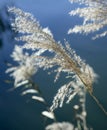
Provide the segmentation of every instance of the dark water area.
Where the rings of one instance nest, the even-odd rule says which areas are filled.
[[[93,35],[85,36],[79,34],[75,34],[67,35],[67,32],[69,28],[76,24],[80,24],[82,22],[76,17],[70,17],[68,13],[70,10],[75,8],[75,5],[71,6],[71,4],[66,0],[53,0],[55,1],[48,0],[42,1],[44,0],[32,0],[28,1],[22,0],[15,1],[15,0],[10,1],[4,0],[0,0],[0,17],[4,11],[2,6],[10,5],[14,5],[21,8],[23,10],[32,13],[40,22],[43,27],[49,27],[53,34],[56,41],[64,42],[64,38],[68,40],[71,46],[88,64],[92,66],[95,71],[99,76],[98,82],[93,86],[94,90],[94,95],[98,98],[100,102],[104,107],[107,111],[107,37],[101,38],[93,41],[90,37]],[[5,72],[7,66],[6,62],[13,63],[10,55],[16,43],[11,37],[14,37],[10,30],[6,26],[6,30],[4,32],[0,27],[0,130],[44,130],[44,126],[45,126],[53,121],[47,120],[42,116],[41,117],[41,112],[45,110],[45,106],[38,102],[31,100],[30,95],[26,96],[21,96],[21,90],[19,89],[12,91],[11,89],[13,86],[13,82],[7,83],[8,80],[12,80],[7,73],[6,75]],[[58,88],[66,82],[63,74],[57,83],[53,83],[54,75],[47,75],[47,73],[40,70],[34,78],[35,82],[39,85],[42,92],[49,105],[51,105],[52,100]],[[107,118],[89,94],[87,92],[87,100],[86,105],[88,117],[87,115],[87,121],[88,125],[92,127],[95,130],[107,130]],[[66,104],[61,108],[55,111],[58,122],[63,121],[73,122],[74,120],[73,105],[76,99],[74,99],[70,104],[66,105]],[[2,15],[1,19],[5,19]]]

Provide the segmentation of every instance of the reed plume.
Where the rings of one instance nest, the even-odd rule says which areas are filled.
[[[72,16],[77,15],[81,18],[83,18],[83,24],[81,25],[75,25],[73,28],[69,29],[68,34],[73,33],[80,33],[87,34],[92,33],[98,31],[102,29],[106,26],[107,26],[107,1],[105,0],[68,0],[72,3],[76,3],[84,5],[85,6],[80,6],[74,10],[70,10],[72,11],[68,13]],[[107,35],[107,31],[105,29],[103,32],[98,34],[94,36],[93,35],[93,39],[94,39],[105,36]]]
[[[44,69],[47,69],[56,67],[55,72],[57,72],[55,79],[56,81],[59,77],[61,72],[62,72],[66,73],[67,77],[71,77],[71,81],[70,81],[59,88],[58,92],[54,98],[53,103],[51,107],[51,111],[52,111],[59,106],[62,106],[66,98],[68,100],[65,102],[69,103],[72,99],[81,89],[81,88],[85,88],[90,94],[94,99],[103,111],[107,114],[105,110],[103,108],[101,104],[99,104],[98,100],[95,100],[95,98],[93,94],[93,84],[96,80],[98,76],[97,75],[94,71],[89,65],[85,63],[85,61],[80,58],[73,49],[72,49],[67,41],[65,41],[65,45],[55,41],[51,32],[46,26],[46,28],[42,28],[37,20],[29,13],[24,12],[20,9],[14,8],[16,7],[11,7],[8,11],[14,13],[16,17],[14,22],[12,24],[13,29],[21,34],[23,34],[22,36],[15,38],[20,41],[20,40],[24,42],[24,45],[20,46],[23,48],[30,49],[32,50],[34,54],[42,50],[42,53],[39,53],[39,64],[38,63],[38,61],[36,62],[38,64],[38,68],[39,68],[39,66]],[[48,52],[48,56],[44,54],[46,53],[44,52]],[[35,58],[33,55],[34,61],[37,56]]]

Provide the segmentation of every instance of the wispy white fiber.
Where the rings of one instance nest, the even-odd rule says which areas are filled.
[[[54,123],[50,125],[47,126],[45,130],[74,130],[74,125],[68,122],[57,122],[59,123]]]
[[[72,80],[60,87],[55,97],[54,98],[51,108],[52,111],[58,107],[62,107],[65,100],[66,98],[66,103],[69,103],[72,99],[79,91],[81,87],[83,87],[91,93],[93,92],[93,88],[92,86],[95,81],[97,77],[97,76],[91,67],[82,60],[70,46],[68,42],[65,39],[65,45],[61,45],[63,44],[55,41],[51,32],[48,28],[43,28],[39,25],[38,21],[34,19],[32,15],[14,7],[11,8],[8,10],[16,15],[16,17],[15,21],[12,25],[15,30],[23,34],[22,36],[17,38],[17,40],[21,40],[25,42],[24,46],[21,47],[23,48],[30,49],[34,51],[33,55],[29,56],[27,53],[27,56],[21,55],[21,57],[27,57],[25,58],[21,58],[23,62],[27,61],[27,63],[21,64],[20,68],[25,69],[22,74],[22,77],[19,79],[17,79],[17,74],[21,74],[22,70],[16,68],[13,74],[12,74],[16,79],[16,83],[20,81],[21,80],[25,80],[25,78],[30,78],[30,76],[31,76],[36,73],[36,72],[39,68],[48,69],[53,67],[55,70],[56,74],[55,81],[59,78],[61,72],[65,72],[67,76],[71,77],[71,79]],[[45,55],[46,50],[50,55]],[[22,51],[18,49],[18,52],[22,53]],[[26,74],[25,71],[27,69],[28,72]],[[19,59],[17,58],[18,61],[20,61],[20,57]],[[29,68],[24,68],[27,66],[28,67],[29,65]],[[14,58],[15,53],[12,57]],[[87,15],[85,14],[83,13],[83,15]],[[20,73],[17,71],[21,71]],[[15,69],[13,68],[14,69],[10,71],[12,71]],[[25,76],[28,75],[29,77]]]
[[[92,33],[96,31],[98,31],[105,27],[106,25],[107,27],[107,1],[105,0],[68,0],[72,3],[76,3],[75,2],[79,4],[83,4],[84,6],[77,8],[76,9],[71,11],[69,14],[72,16],[77,15],[82,18],[83,18],[83,24],[81,25],[76,25],[72,28],[69,29],[68,34],[73,33],[80,33],[87,34]],[[106,31],[106,30],[100,34],[95,36],[93,39],[94,39],[105,36],[107,34]]]

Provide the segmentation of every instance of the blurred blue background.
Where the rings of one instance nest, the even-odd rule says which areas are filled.
[[[107,37],[101,38],[93,41],[91,38],[92,35],[85,36],[76,34],[67,35],[68,29],[76,24],[80,24],[81,20],[77,17],[70,17],[68,13],[73,9],[75,9],[77,5],[71,5],[68,0],[32,0],[28,1],[24,0],[0,0],[0,130],[43,130],[45,126],[52,122],[44,119],[41,115],[41,111],[45,110],[45,106],[37,102],[30,100],[30,97],[24,97],[20,96],[20,90],[11,91],[9,89],[13,87],[13,83],[7,83],[10,76],[4,73],[7,67],[6,64],[8,62],[12,63],[12,58],[11,60],[10,55],[16,43],[13,39],[15,35],[11,29],[9,22],[8,15],[10,15],[6,12],[5,7],[10,6],[15,6],[20,8],[25,11],[32,13],[37,19],[40,23],[42,27],[49,27],[53,34],[56,41],[60,41],[63,42],[65,37],[68,40],[72,48],[76,50],[77,54],[79,54],[82,58],[86,60],[87,63],[93,67],[95,71],[99,76],[98,83],[94,84],[94,94],[105,108],[107,111]],[[86,104],[87,108],[87,115],[88,113],[87,119],[88,125],[92,127],[95,130],[107,130],[107,118],[88,93],[87,94],[87,100]],[[50,76],[44,72],[40,72],[35,76],[35,81],[40,87],[47,101],[51,105],[52,100],[59,87],[64,84],[65,80],[63,74],[60,79],[57,83],[53,84],[54,75]],[[64,105],[64,107],[55,111],[56,115],[58,121],[65,121],[74,122],[75,116],[73,110],[73,105],[75,102],[75,100],[68,105]]]

